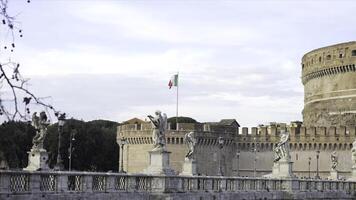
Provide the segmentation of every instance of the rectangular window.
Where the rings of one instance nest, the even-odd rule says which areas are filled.
[[[352,56],[356,56],[356,50],[352,50]]]

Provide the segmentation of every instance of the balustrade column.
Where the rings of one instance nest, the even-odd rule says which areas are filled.
[[[29,183],[29,191],[32,193],[39,193],[40,191],[41,179],[41,175],[39,174],[30,174]]]
[[[58,192],[67,192],[68,190],[68,176],[69,175],[65,174],[58,173],[57,176],[57,188]]]
[[[226,191],[227,190],[226,185],[226,179],[220,179],[219,191]]]
[[[83,188],[83,192],[87,192],[89,193],[93,192],[93,176],[91,175],[85,174],[83,177],[83,181],[82,179],[83,183],[82,184]]]
[[[1,173],[0,176],[0,194],[3,193],[9,193],[10,191],[10,175],[7,173]]]
[[[112,175],[109,175],[109,173],[106,177],[106,191],[109,192],[115,192],[115,181],[116,177]]]

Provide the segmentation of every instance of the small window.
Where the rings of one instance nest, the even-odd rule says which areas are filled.
[[[343,58],[343,54],[341,52],[339,55],[339,58]]]
[[[352,50],[352,56],[356,56],[356,50]]]
[[[322,60],[321,56],[320,58],[319,56],[319,62],[323,61]]]
[[[327,55],[326,58],[328,60],[332,59],[331,58],[331,55]]]

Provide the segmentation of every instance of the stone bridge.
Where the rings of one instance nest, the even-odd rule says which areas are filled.
[[[53,171],[39,172],[13,171],[0,171],[0,200],[14,199],[18,200],[45,199],[129,199],[133,200],[168,199],[216,200],[221,199],[259,199],[263,200],[268,199],[355,199],[356,182],[339,180],[339,181],[307,179],[277,179],[257,178],[235,177],[199,176],[155,176],[135,174],[135,175],[112,173],[74,172],[57,172]]]

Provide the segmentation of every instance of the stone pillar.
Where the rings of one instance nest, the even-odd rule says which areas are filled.
[[[106,177],[106,191],[109,192],[115,192],[115,182],[116,176],[113,175],[108,173]]]
[[[57,186],[58,192],[67,192],[68,190],[68,174],[60,173],[58,173],[57,176],[57,184],[58,184]]]
[[[93,192],[92,188],[93,180],[93,176],[88,174],[87,174],[83,176],[83,184],[82,182],[83,186],[82,184],[83,190],[83,192],[87,192],[89,193]]]
[[[29,186],[29,191],[31,191],[31,193],[40,193],[41,176],[40,174],[39,174],[32,174],[30,175]]]
[[[155,150],[149,151],[149,164],[148,168],[145,169],[143,173],[147,174],[156,175],[175,175],[175,173],[172,168],[171,170],[170,164],[170,160],[169,157],[171,152],[169,152],[164,149],[159,149]]]
[[[0,179],[0,193],[9,193],[10,191],[10,174],[1,172]]]
[[[187,176],[193,176],[197,175],[197,171],[196,162],[194,159],[191,159],[185,158],[185,160],[183,164],[183,168],[181,173],[180,174],[180,175]]]
[[[330,176],[328,178],[332,180],[338,180],[339,178],[338,171],[337,170],[333,170],[333,168],[330,172]]]

